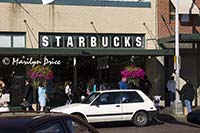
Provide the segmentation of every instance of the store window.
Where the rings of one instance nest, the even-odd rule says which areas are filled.
[[[11,36],[5,35],[0,35],[0,47],[11,47]]]
[[[181,22],[185,23],[189,23],[190,21],[190,15],[188,14],[182,14],[181,17]]]
[[[13,47],[25,47],[25,35],[19,35],[17,36],[13,36]]]
[[[25,33],[0,33],[0,47],[5,48],[12,48],[10,47],[19,48],[24,48],[25,46]]]

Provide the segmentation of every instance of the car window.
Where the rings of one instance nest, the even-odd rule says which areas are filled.
[[[63,129],[61,124],[58,122],[53,122],[55,123],[50,123],[39,126],[38,128],[33,131],[33,133],[64,133],[64,129]]]
[[[99,95],[101,94],[99,93],[93,93],[87,97],[83,102],[83,103],[88,104],[89,104]]]
[[[144,102],[144,101],[140,95],[136,92],[135,91],[133,92],[123,92],[122,95],[122,103],[133,103]]]
[[[67,129],[68,133],[90,133],[90,129],[84,125],[81,121],[76,121],[70,118],[66,119],[68,120],[65,120],[67,127]]]
[[[120,102],[120,93],[118,92],[113,92],[111,93],[104,93],[99,97],[98,102],[99,100],[99,105],[112,104],[119,104]]]

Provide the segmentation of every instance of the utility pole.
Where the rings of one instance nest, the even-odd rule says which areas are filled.
[[[176,17],[175,26],[175,51],[176,67],[176,90],[180,90],[180,81],[179,83],[180,79],[179,81],[180,77],[180,63],[179,48],[179,0],[176,0],[176,10],[175,19]],[[180,97],[177,91],[176,92],[176,93],[174,105],[173,112],[175,115],[179,115],[183,114],[183,108],[181,100],[180,102]]]

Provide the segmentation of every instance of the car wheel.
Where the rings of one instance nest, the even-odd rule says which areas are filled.
[[[79,114],[75,114],[75,116],[81,119],[87,123],[87,120],[83,115]]]
[[[132,120],[132,121],[135,126],[142,127],[147,125],[149,120],[148,117],[147,113],[146,113],[142,111],[138,112],[134,115],[134,116]]]

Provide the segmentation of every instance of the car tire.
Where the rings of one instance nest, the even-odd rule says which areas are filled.
[[[138,111],[140,112],[137,112],[134,116],[132,120],[133,124],[138,127],[142,127],[147,125],[149,121],[148,114],[147,113],[143,111]]]
[[[85,122],[87,123],[87,119],[82,115],[78,114],[75,114],[75,116],[81,119]]]

